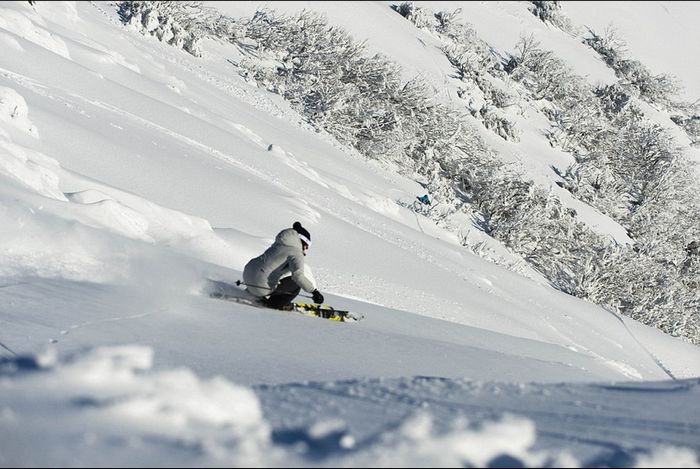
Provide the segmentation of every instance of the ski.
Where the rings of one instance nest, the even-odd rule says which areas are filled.
[[[304,314],[340,322],[356,322],[362,320],[364,316],[345,310],[338,310],[326,304],[302,303],[298,303],[292,303],[295,311]]]
[[[319,304],[299,302],[293,302],[288,309],[278,310],[270,307],[260,300],[241,296],[243,292],[235,287],[221,282],[217,282],[219,288],[211,288],[208,293],[211,298],[221,299],[251,306],[280,311],[287,311],[309,316],[317,317],[338,322],[356,322],[364,319],[364,316],[347,310],[338,310],[327,304]]]

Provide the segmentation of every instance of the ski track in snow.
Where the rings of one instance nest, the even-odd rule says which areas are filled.
[[[165,308],[149,312],[133,314],[134,315],[121,316],[106,318],[98,320],[91,321],[87,321],[82,323],[76,324],[71,325],[68,329],[61,330],[61,334],[65,335],[69,333],[69,331],[85,328],[93,325],[106,323],[113,322],[125,321],[133,319],[138,319],[146,317],[163,312]]]
[[[663,394],[690,402],[700,389],[700,380],[688,380],[681,383],[652,385],[555,385],[488,383],[428,377],[417,377],[405,379],[355,380],[327,383],[304,383],[273,386],[256,386],[264,409],[274,408],[275,412],[269,414],[273,427],[305,429],[319,416],[342,421],[357,438],[357,447],[371,444],[380,435],[392,430],[409,416],[421,412],[430,413],[440,425],[439,431],[448,431],[453,423],[461,417],[472,424],[479,424],[502,415],[526,415],[537,425],[538,448],[567,442],[577,452],[587,448],[582,454],[590,453],[593,446],[599,454],[610,454],[597,463],[598,467],[606,463],[616,467],[615,458],[636,451],[645,451],[649,434],[660,445],[673,445],[679,435],[684,435],[691,447],[700,448],[700,443],[692,440],[692,435],[700,432],[700,426],[691,415],[683,417],[677,412],[666,419],[655,418],[652,409],[636,415],[618,401],[625,399],[623,391],[635,391],[641,400],[654,403],[656,395]],[[316,403],[310,415],[300,409],[309,410],[302,403],[310,400]],[[607,399],[592,398],[602,392],[607,395]],[[385,407],[387,401],[394,403],[390,409]],[[597,404],[606,401],[610,404]]]
[[[15,352],[0,341],[0,347],[8,352],[14,356],[18,355]]]

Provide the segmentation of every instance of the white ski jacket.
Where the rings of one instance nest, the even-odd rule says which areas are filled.
[[[250,260],[246,265],[243,272],[243,278],[249,292],[254,295],[260,297],[266,296],[272,293],[283,276],[290,273],[294,281],[304,290],[310,293],[315,290],[314,283],[304,275],[304,257],[300,236],[294,229],[285,229],[277,235],[274,243],[261,255]]]

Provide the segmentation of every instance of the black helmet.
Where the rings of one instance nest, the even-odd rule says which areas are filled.
[[[300,222],[294,222],[294,223],[292,228],[298,233],[302,243],[302,247],[307,247],[311,245],[311,237],[309,232],[302,226]]]

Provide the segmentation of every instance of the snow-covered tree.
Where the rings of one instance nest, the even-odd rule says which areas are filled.
[[[573,28],[571,22],[561,11],[561,2],[557,0],[535,0],[531,2],[530,11],[541,20],[546,23],[549,23],[567,32],[571,32]]]
[[[591,91],[590,87],[586,85],[582,79],[572,76],[568,85],[568,92],[556,97],[552,97],[553,106],[544,108],[543,112],[549,119],[552,125],[552,130],[548,136],[553,145],[561,147],[565,151],[574,152],[579,148],[589,150],[595,148],[610,129],[609,125],[603,117],[604,112],[600,104]]]
[[[442,50],[455,69],[459,78],[469,90],[463,88],[458,91],[458,96],[468,101],[467,108],[471,115],[483,123],[485,127],[505,139],[512,141],[519,141],[519,132],[515,125],[500,109],[517,104],[518,98],[493,84],[497,76],[503,75],[502,67],[489,46],[478,38],[476,32],[471,25],[464,23],[460,17],[461,10],[435,12],[431,15],[424,9],[416,7],[411,3],[405,3],[393,8],[420,28],[428,31],[443,42]],[[473,95],[478,94],[478,99]]]
[[[201,1],[123,1],[117,3],[120,16],[123,22],[139,29],[146,33],[156,37],[161,41],[182,49],[197,57],[201,56],[199,41],[208,35],[210,26],[215,23],[215,19],[221,16],[211,9],[204,8]]]
[[[677,125],[685,131],[689,138],[691,146],[695,147],[700,146],[700,101],[692,104],[678,103],[674,106],[674,111],[678,113],[671,116],[671,120]]]
[[[522,37],[516,45],[516,56],[511,56],[506,66],[506,71],[510,74],[512,79],[523,84],[531,92],[533,100],[542,100],[557,101],[565,99],[576,92],[577,81],[575,76],[562,60],[557,58],[553,52],[541,49],[541,44],[531,35],[526,37]]]
[[[664,74],[654,75],[639,61],[626,58],[626,44],[618,35],[614,27],[610,25],[605,30],[602,36],[589,29],[589,36],[584,38],[584,42],[600,54],[606,63],[613,69],[620,80],[620,84],[626,89],[634,92],[642,99],[652,104],[660,105],[666,108],[671,108],[673,104],[673,97],[679,93],[681,86],[677,78]]]
[[[431,14],[425,9],[415,5],[414,2],[402,2],[404,3],[391,5],[391,8],[408,20],[414,24],[419,28],[428,28],[432,27],[434,20]]]
[[[315,13],[303,12],[295,16],[286,16],[260,11],[246,26],[246,38],[254,40],[254,46],[248,45],[248,49],[254,52],[257,60],[246,63],[248,77],[291,101],[310,122],[335,136],[341,141],[353,146],[368,157],[388,159],[399,162],[409,171],[417,170],[434,158],[443,159],[457,148],[470,147],[472,135],[454,110],[437,103],[421,79],[402,80],[399,67],[380,55],[368,56],[364,44],[355,41],[340,28],[329,26],[323,16]]]
[[[553,144],[572,154],[577,161],[563,172],[564,186],[573,194],[621,222],[635,239],[634,247],[612,247],[575,220],[575,215],[559,210],[560,202],[514,173],[491,168],[482,172],[470,164],[463,168],[462,184],[470,202],[482,212],[484,229],[541,270],[557,288],[613,307],[624,313],[644,320],[674,334],[698,339],[688,315],[695,300],[684,285],[690,271],[675,273],[660,259],[682,257],[682,245],[660,229],[666,217],[687,217],[695,209],[679,210],[671,201],[676,200],[690,207],[688,194],[679,193],[670,182],[689,168],[668,134],[647,120],[638,106],[631,104],[635,97],[666,106],[675,90],[671,80],[662,79],[656,83],[641,64],[624,58],[624,44],[610,28],[604,37],[592,36],[590,43],[623,79],[617,84],[593,87],[530,36],[521,38],[514,55],[501,67],[490,62],[473,30],[460,23],[457,15],[436,15],[436,22],[421,21],[421,26],[445,42],[444,51],[465,86],[458,94],[470,102],[469,111],[487,126],[502,134],[495,108],[485,96],[495,79],[503,79],[502,70],[516,83],[524,88],[532,101],[541,101],[540,107],[553,125],[548,137]],[[534,12],[546,21],[559,11],[559,2],[535,2]],[[687,227],[679,227],[680,239],[694,238]],[[675,121],[692,129],[692,119],[677,117]],[[640,272],[647,272],[655,281],[636,281]],[[541,227],[546,227],[547,237],[538,236]],[[648,242],[654,235],[658,237],[656,243]],[[654,311],[646,315],[638,314],[643,310]],[[566,244],[567,237],[578,242]],[[473,104],[476,96],[483,104]],[[651,256],[646,251],[664,253]],[[429,17],[423,9],[421,18]]]

